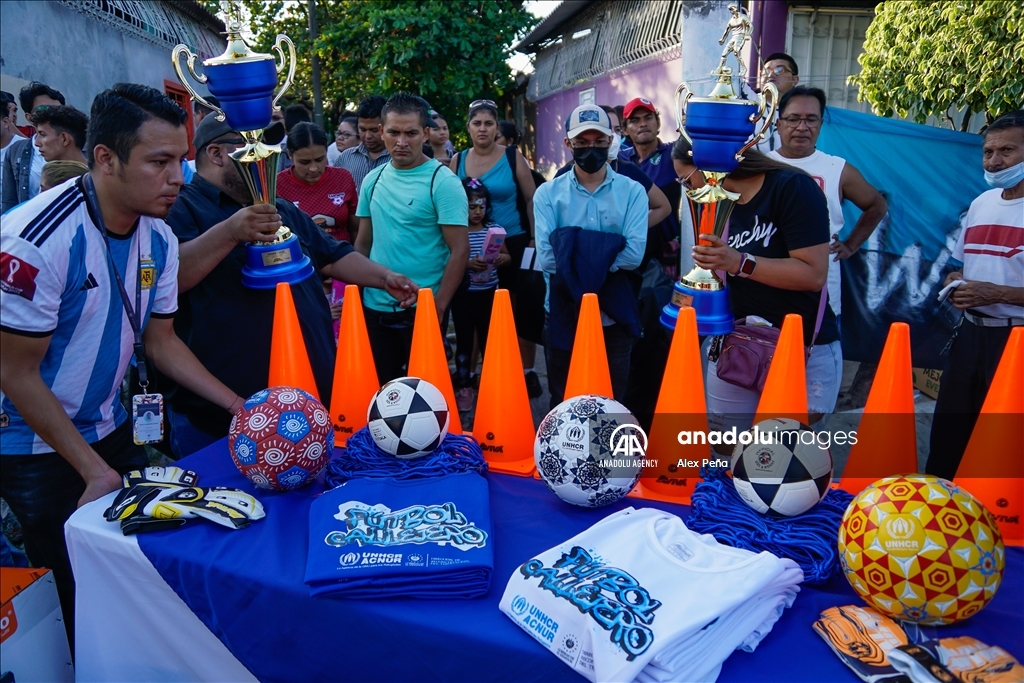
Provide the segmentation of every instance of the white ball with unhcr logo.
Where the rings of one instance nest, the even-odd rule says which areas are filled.
[[[809,427],[793,419],[775,418],[760,422],[741,436],[733,452],[732,467],[733,482],[739,495],[748,505],[761,514],[773,513],[784,516],[797,516],[813,508],[828,492],[833,470],[833,461],[827,444],[828,434],[815,432]]]
[[[596,395],[582,395],[564,401],[552,410],[541,422],[535,442],[535,459],[538,473],[549,489],[564,501],[578,506],[594,508],[610,504],[624,497],[636,484],[644,468],[647,437],[634,416],[620,403],[612,399]]]

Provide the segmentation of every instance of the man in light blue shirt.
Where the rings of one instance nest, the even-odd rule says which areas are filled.
[[[537,264],[550,275],[548,297],[549,318],[545,330],[548,342],[545,347],[552,408],[563,400],[579,306],[584,292],[598,293],[614,396],[621,401],[628,379],[630,351],[640,331],[637,297],[641,278],[636,271],[644,255],[647,237],[648,198],[642,186],[611,169],[607,162],[612,137],[611,122],[604,110],[594,105],[582,105],[574,110],[568,120],[565,144],[573,152],[574,164],[572,171],[540,186],[534,198]]]

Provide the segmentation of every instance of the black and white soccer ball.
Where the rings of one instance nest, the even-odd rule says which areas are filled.
[[[401,459],[413,459],[430,454],[438,447],[448,432],[449,422],[449,408],[441,391],[431,383],[416,377],[402,377],[386,383],[376,394],[370,404],[367,418],[369,431],[376,445],[382,450]]]
[[[784,516],[796,516],[813,508],[826,494],[832,479],[833,463],[829,449],[820,443],[815,432],[809,427],[793,419],[777,418],[762,421],[743,434],[735,448],[732,459],[733,482],[739,495],[748,505],[761,514],[772,513]]]
[[[582,395],[564,401],[553,409],[541,422],[535,441],[535,460],[539,475],[551,491],[564,501],[578,506],[594,508],[610,504],[622,498],[635,486],[643,470],[642,462],[647,445],[646,438],[636,419],[624,405],[612,399],[596,395]],[[616,444],[622,445],[617,453]]]

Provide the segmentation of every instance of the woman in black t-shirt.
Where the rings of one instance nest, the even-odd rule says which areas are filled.
[[[812,422],[835,409],[842,373],[842,354],[835,317],[827,303],[826,283],[829,253],[829,222],[826,198],[812,178],[800,170],[768,158],[751,149],[737,168],[723,182],[724,189],[741,195],[730,217],[727,241],[712,236],[693,247],[693,260],[702,267],[726,272],[730,305],[736,320],[757,315],[779,329],[787,313],[802,315],[805,346],[814,346],[807,364],[808,407]],[[716,364],[711,362],[706,381],[709,413],[714,421],[744,429],[749,428],[760,394],[722,381],[717,377]],[[673,146],[673,164],[684,189],[695,189],[704,185],[703,177],[693,164],[688,141],[682,138]],[[816,330],[819,311],[823,311],[820,327]]]

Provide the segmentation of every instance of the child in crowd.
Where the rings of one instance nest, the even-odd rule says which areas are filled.
[[[494,295],[498,282],[497,268],[508,264],[511,258],[503,242],[499,253],[489,263],[485,258],[484,250],[489,232],[504,236],[504,229],[490,220],[490,193],[484,184],[475,178],[468,178],[463,181],[469,203],[469,225],[470,259],[467,266],[469,273],[469,286],[459,290],[453,298],[451,308],[456,333],[455,376],[456,400],[459,411],[471,410],[473,403],[473,388],[475,384],[476,355],[474,345],[474,334],[477,348],[483,353],[489,326]]]

